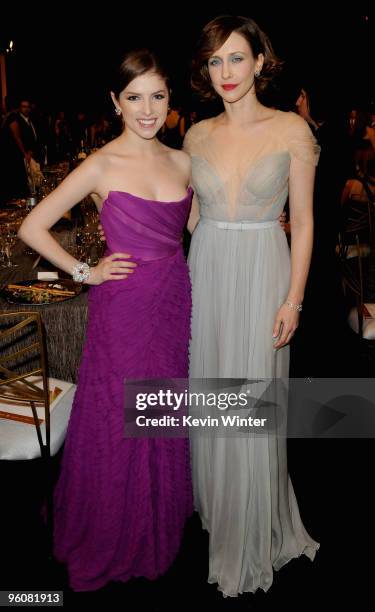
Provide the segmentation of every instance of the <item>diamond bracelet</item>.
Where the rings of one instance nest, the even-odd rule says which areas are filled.
[[[302,303],[296,304],[291,302],[287,300],[286,301],[285,303],[289,306],[288,307],[299,312],[303,311],[302,310]]]
[[[89,277],[91,272],[91,269],[87,263],[83,262],[79,262],[73,266],[72,271],[72,277],[75,282],[79,282],[82,283],[86,281]]]

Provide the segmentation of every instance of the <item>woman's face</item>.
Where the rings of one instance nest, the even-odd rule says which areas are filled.
[[[218,95],[225,101],[229,103],[235,102],[242,98],[252,89],[254,82],[254,75],[255,71],[261,71],[264,59],[262,53],[255,59],[247,41],[243,36],[236,32],[232,32],[223,45],[218,49],[214,53],[208,60],[208,67],[209,73],[213,87]]]
[[[169,94],[165,80],[157,73],[150,71],[132,80],[120,94],[118,99],[111,93],[112,99],[116,107],[121,110],[125,128],[130,131],[145,139],[152,139],[163,125],[166,119],[168,110]]]

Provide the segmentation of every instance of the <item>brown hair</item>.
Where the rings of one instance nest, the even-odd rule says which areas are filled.
[[[160,58],[152,51],[146,48],[141,48],[130,51],[126,53],[117,69],[113,75],[110,85],[110,89],[115,95],[117,99],[121,93],[133,79],[150,71],[155,73],[165,80],[168,90],[169,88],[169,78],[166,70]]]
[[[255,78],[255,88],[256,94],[263,93],[268,87],[270,83],[280,71],[283,63],[275,54],[270,41],[267,36],[252,19],[241,16],[232,16],[224,15],[214,19],[205,26],[199,39],[193,63],[191,83],[193,88],[200,93],[201,97],[207,100],[213,100],[217,95],[212,86],[207,64],[208,60],[225,42],[232,32],[236,32],[246,38],[255,59],[261,52],[264,56],[264,63],[260,76]]]

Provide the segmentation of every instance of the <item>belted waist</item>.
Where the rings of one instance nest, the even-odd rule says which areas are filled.
[[[220,221],[212,219],[202,216],[200,219],[200,223],[201,223],[213,226],[219,229],[230,230],[243,230],[260,229],[264,229],[279,225],[279,220],[273,220],[260,222],[240,221],[233,222],[229,221]]]

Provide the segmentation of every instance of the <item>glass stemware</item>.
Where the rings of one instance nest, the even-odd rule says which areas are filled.
[[[1,248],[4,258],[4,263],[2,263],[2,268],[12,269],[19,266],[13,260],[12,262],[13,248],[17,241],[17,233],[19,225],[18,223],[13,221],[4,223],[1,227]]]

